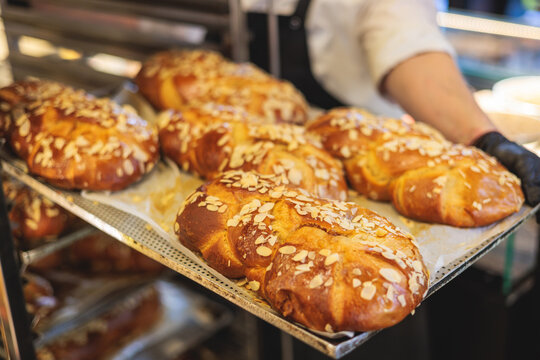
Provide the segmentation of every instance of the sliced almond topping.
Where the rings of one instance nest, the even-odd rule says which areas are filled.
[[[258,255],[266,257],[271,255],[272,254],[272,250],[269,248],[265,246],[259,246],[256,250],[256,251]]]
[[[319,274],[318,274],[311,280],[309,284],[309,288],[312,289],[316,288],[322,285],[324,281],[321,275]]]
[[[269,211],[274,207],[275,203],[271,202],[267,202],[260,207],[258,211],[261,213],[264,213]]]
[[[264,213],[260,213],[256,215],[255,214],[254,221],[256,223],[263,222],[268,215],[269,214]]]
[[[387,294],[386,292],[386,297],[389,301],[393,301],[395,292],[395,288],[390,284],[389,286],[388,284]]]
[[[349,147],[347,146],[343,146],[345,147],[342,147],[340,152],[341,152],[342,155],[346,158],[352,157],[351,156],[352,154]]]
[[[299,262],[304,261],[308,254],[308,251],[306,250],[302,250],[296,254],[293,258],[294,261],[298,261]]]
[[[329,266],[333,264],[339,260],[339,256],[337,253],[333,253],[326,257],[324,264],[325,266]]]
[[[25,224],[30,228],[34,230],[36,230],[38,227],[37,223],[33,220],[29,218],[28,217],[25,221]]]
[[[363,287],[362,290],[360,294],[361,298],[362,298],[369,301],[370,300],[374,297],[376,291],[376,287],[373,285],[371,281],[367,281],[363,283]]]
[[[352,285],[353,283],[353,288],[356,288],[360,286],[361,285],[361,281],[359,279],[355,278],[353,278]]]
[[[272,246],[276,243],[277,239],[277,236],[275,235],[270,235],[267,240],[270,245]]]
[[[248,284],[250,289],[254,291],[258,291],[260,287],[260,283],[258,281],[252,280],[254,281],[249,281],[249,283]]]
[[[397,283],[401,281],[401,276],[399,272],[394,269],[390,268],[383,268],[379,270],[379,273],[388,281]]]
[[[257,245],[262,244],[266,242],[266,239],[264,235],[259,235],[255,241],[255,245]]]
[[[405,307],[406,305],[406,303],[405,296],[402,294],[398,296],[398,301],[400,302],[401,306]]]
[[[360,269],[356,268],[352,270],[352,272],[353,274],[358,276],[362,275],[362,271]]]
[[[333,282],[333,278],[331,276],[324,284],[325,287],[327,287],[331,286]]]
[[[376,235],[376,236],[380,237],[384,236],[389,232],[383,228],[378,228],[375,233]]]
[[[292,184],[297,185],[299,185],[301,182],[303,177],[302,172],[297,169],[294,168],[290,170],[288,174],[288,177]]]
[[[296,252],[296,248],[293,246],[288,245],[280,248],[279,251],[281,254],[288,255],[292,254]]]
[[[55,217],[60,214],[60,213],[59,209],[54,208],[50,209],[48,207],[45,211],[46,215],[51,218],[54,217]]]
[[[417,272],[422,272],[422,263],[420,261],[416,260],[415,259],[412,263],[412,265],[413,269]]]

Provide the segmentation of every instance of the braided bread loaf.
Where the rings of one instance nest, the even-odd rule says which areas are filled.
[[[159,293],[155,287],[149,287],[130,295],[128,298],[116,304],[104,313],[75,328],[61,334],[37,350],[37,360],[89,360],[113,358],[115,352],[141,334],[151,330],[162,317],[163,308]]]
[[[18,237],[24,250],[31,249],[52,238],[55,238],[67,230],[73,217],[70,213],[37,193],[28,187],[24,187],[17,190],[17,194],[14,198],[12,207],[9,213],[9,218],[11,222],[13,234]]]
[[[140,273],[158,273],[164,270],[164,266],[141,253],[116,240],[103,232],[97,232],[82,239],[72,244],[64,250],[65,256],[63,263],[72,269],[82,270],[86,273],[97,274]]]
[[[279,176],[257,174],[253,172],[230,171],[202,186],[187,199],[179,211],[175,225],[175,230],[182,244],[203,256],[210,265],[225,276],[236,278],[246,276],[251,289],[257,291],[281,314],[310,328],[332,332],[345,330],[364,331],[387,327],[400,321],[418,305],[427,290],[428,274],[414,240],[381,216],[356,204],[315,198],[304,190],[283,184]]]
[[[524,201],[519,179],[509,172],[493,158],[478,149],[448,142],[439,133],[425,125],[417,123],[409,124],[397,119],[378,117],[358,109],[341,108],[333,110],[321,116],[308,126],[308,131],[320,136],[324,147],[333,155],[343,161],[348,180],[354,189],[372,199],[386,201],[391,200],[398,212],[414,219],[463,227],[483,226],[501,219],[519,210]]]
[[[302,124],[307,120],[307,105],[302,95],[288,82],[276,79],[249,63],[238,64],[228,61],[217,53],[209,51],[192,50],[168,51],[156,54],[145,62],[135,80],[142,94],[157,108],[163,110],[170,109],[183,110],[184,106],[192,105],[199,106],[206,103],[216,103],[226,105],[230,105],[241,108],[249,113],[273,122],[290,122]]]
[[[188,108],[181,112],[171,110],[161,113],[158,120],[160,142],[163,152],[186,171],[192,171],[205,178],[212,179],[227,170],[253,170],[263,174],[277,174],[283,176],[283,182],[289,182],[321,197],[345,200],[347,195],[345,182],[340,164],[314,142],[307,137],[303,127],[287,124],[263,123],[237,109],[224,106],[207,105],[199,108]]]
[[[58,300],[54,295],[54,291],[52,286],[49,281],[35,274],[25,273],[22,278],[23,284],[23,291],[27,312],[33,317],[32,322],[32,326],[35,327],[41,319],[47,316],[58,307]]]
[[[12,149],[27,163],[29,171],[44,178],[54,185],[65,188],[100,190],[119,190],[136,181],[152,169],[159,157],[156,129],[138,116],[107,99],[97,99],[83,92],[56,83],[37,80],[30,80],[13,84],[0,90],[0,127]]]

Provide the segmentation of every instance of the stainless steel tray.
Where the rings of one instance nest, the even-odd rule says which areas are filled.
[[[349,353],[377,333],[375,332],[360,333],[351,338],[330,339],[314,333],[285,319],[266,305],[258,302],[242,288],[236,287],[222,281],[171,245],[154,231],[146,229],[145,222],[134,216],[111,207],[84,199],[79,193],[75,192],[58,190],[34,178],[25,172],[25,166],[15,159],[3,157],[2,167],[5,172],[15,177],[40,193],[111,236],[209,289],[235,304],[331,357],[339,358]],[[487,239],[478,246],[470,250],[466,255],[443,267],[432,276],[428,297],[435,292],[467,268],[483,255],[498,244],[507,236],[515,230],[539,208],[529,211],[511,226],[495,236]]]

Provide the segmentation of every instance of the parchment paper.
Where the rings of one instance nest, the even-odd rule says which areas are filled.
[[[190,251],[181,246],[174,232],[173,226],[177,211],[185,198],[204,182],[201,179],[180,170],[169,159],[164,162],[160,162],[156,169],[141,182],[122,191],[112,193],[83,191],[82,196],[88,199],[112,206],[141,218],[158,233],[169,240],[171,244],[182,251],[187,251],[193,257]],[[521,211],[497,223],[485,227],[466,229],[443,225],[430,224],[416,221],[406,218],[397,213],[391,204],[372,201],[350,190],[349,200],[370,209],[389,219],[397,226],[413,235],[418,243],[424,261],[432,276],[442,267],[465,255],[468,251],[507,229],[531,211],[530,207],[524,206]]]

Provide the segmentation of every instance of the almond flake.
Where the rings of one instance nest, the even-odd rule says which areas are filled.
[[[308,254],[308,251],[306,250],[302,250],[296,254],[293,258],[292,260],[294,261],[298,261],[299,262],[304,261]]]
[[[401,281],[401,276],[399,272],[391,268],[383,268],[379,270],[379,273],[388,281],[397,283]]]
[[[360,286],[361,285],[361,281],[359,279],[355,278],[354,277],[352,282],[353,288],[356,288]]]
[[[321,275],[319,274],[318,274],[311,280],[309,284],[309,288],[312,289],[316,288],[322,285],[324,281]]]
[[[254,281],[249,281],[249,283],[248,284],[250,289],[254,291],[258,291],[260,287],[260,283],[258,281],[252,280]]]
[[[280,248],[279,251],[281,254],[288,255],[292,254],[296,252],[296,248],[293,246],[288,245]]]
[[[274,207],[275,203],[271,202],[268,202],[261,206],[258,211],[261,213],[264,213],[269,211]]]
[[[267,213],[260,213],[256,215],[255,215],[253,219],[255,223],[259,223],[263,222],[268,215]]]
[[[389,232],[383,228],[378,228],[375,233],[376,236],[380,237],[384,236]]]
[[[374,297],[376,291],[376,287],[373,285],[371,281],[368,281],[363,283],[363,287],[360,295],[361,297],[362,298],[369,301],[370,300]]]
[[[260,235],[255,241],[255,245],[257,245],[262,244],[266,242],[266,239],[264,235]]]
[[[265,246],[259,246],[256,250],[257,254],[264,257],[270,256],[272,254],[272,250],[269,248]]]
[[[326,257],[324,264],[325,266],[329,266],[333,264],[339,260],[339,256],[337,253],[333,253]]]

